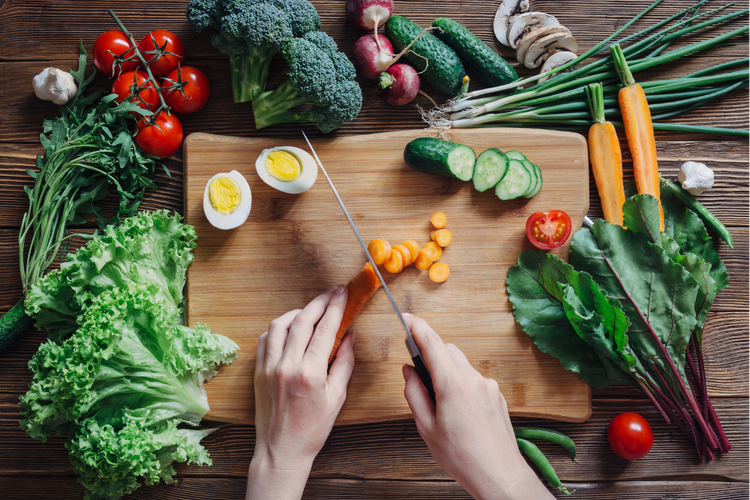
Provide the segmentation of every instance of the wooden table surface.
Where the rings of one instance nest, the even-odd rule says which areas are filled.
[[[643,394],[623,386],[593,393],[593,416],[583,424],[515,418],[514,424],[546,426],[568,433],[579,446],[578,462],[573,462],[558,447],[541,445],[561,478],[579,499],[748,499],[748,151],[748,138],[688,133],[658,132],[659,168],[665,177],[674,178],[683,161],[698,160],[708,164],[716,172],[716,185],[700,199],[733,231],[735,250],[716,242],[731,275],[729,288],[719,294],[708,318],[705,339],[709,392],[734,449],[712,462],[698,462],[695,451],[677,428],[665,424]],[[42,151],[38,140],[44,116],[55,116],[55,107],[34,97],[30,79],[48,65],[66,69],[76,66],[79,38],[89,50],[100,32],[117,28],[106,12],[112,7],[138,40],[151,29],[166,28],[178,34],[184,42],[188,63],[204,70],[212,85],[212,98],[203,110],[182,120],[186,135],[195,131],[241,136],[264,135],[283,138],[298,134],[298,127],[276,127],[255,132],[250,105],[232,103],[227,59],[209,46],[210,33],[196,34],[184,18],[186,0],[73,2],[61,0],[0,0],[0,314],[8,310],[20,297],[17,238],[20,221],[28,203],[22,187],[33,184],[24,169],[33,167],[36,154]],[[395,422],[336,427],[314,464],[304,498],[462,499],[470,496],[435,464],[411,420]],[[33,329],[0,360],[0,494],[4,499],[81,498],[84,490],[77,482],[60,437],[43,444],[28,437],[19,427],[18,397],[26,391],[31,375],[26,364],[46,335]],[[254,427],[206,422],[217,430],[204,440],[214,462],[211,467],[177,465],[177,485],[142,487],[129,498],[221,499],[242,498],[254,441]],[[583,50],[594,45],[652,2],[645,0],[606,2],[595,0],[532,0],[532,9],[553,14],[574,33]],[[465,24],[500,53],[510,58],[511,52],[493,41],[492,18],[500,0],[428,1],[396,0],[395,12],[426,26],[437,16],[449,16]],[[390,108],[372,81],[362,82],[365,104],[357,120],[342,127],[336,134],[355,134],[423,127],[415,107]],[[635,463],[622,460],[609,451],[605,429],[612,418],[623,411],[635,411],[645,416],[653,427],[655,443],[649,455]],[[682,123],[748,128],[748,91],[737,91],[677,119]],[[731,45],[715,48],[651,71],[637,74],[636,79],[647,80],[681,75],[725,61],[748,56],[747,37],[739,37]],[[182,153],[167,160],[172,179],[158,172],[158,190],[147,194],[142,209],[166,208],[183,211]],[[326,30],[347,54],[360,34],[346,23],[342,0],[314,1]],[[693,3],[688,0],[666,0],[645,19],[658,20]],[[602,216],[592,178],[591,183],[591,216]],[[721,26],[691,37],[696,41],[729,29]],[[626,175],[632,175],[632,164],[623,139]],[[99,74],[90,88],[109,85]],[[747,8],[748,0],[741,0],[731,10]],[[748,21],[746,16],[730,24],[733,29]]]

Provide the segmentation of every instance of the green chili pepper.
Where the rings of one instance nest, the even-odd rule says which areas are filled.
[[[536,445],[531,442],[521,438],[515,438],[520,449],[534,464],[538,468],[542,475],[551,485],[567,495],[571,494],[558,478],[554,469],[546,457]]]
[[[550,441],[563,447],[570,455],[574,460],[576,456],[576,448],[575,444],[571,438],[561,432],[549,429],[532,427],[513,427],[516,438],[531,439],[540,439]]]
[[[675,196],[686,206],[695,212],[705,224],[713,230],[733,249],[733,238],[726,226],[703,205],[694,197],[680,186],[661,177],[661,182],[670,189]]]

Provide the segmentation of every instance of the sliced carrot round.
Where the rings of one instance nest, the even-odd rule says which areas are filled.
[[[380,265],[385,263],[389,259],[391,251],[391,246],[387,240],[379,239],[372,239],[368,245],[368,251],[372,257],[376,265]]]
[[[401,243],[407,248],[408,248],[411,253],[412,257],[412,262],[416,261],[420,248],[415,240],[408,240]]]
[[[403,255],[398,251],[392,248],[390,258],[384,263],[384,267],[388,272],[393,273],[400,273],[403,269]]]
[[[422,249],[428,256],[431,260],[435,261],[439,260],[442,255],[442,248],[435,242],[431,241],[425,245]]]
[[[430,266],[428,273],[429,277],[433,282],[440,283],[444,282],[448,279],[450,272],[448,265],[442,262],[435,262]]]
[[[414,263],[416,268],[420,270],[426,270],[432,265],[433,261],[423,250],[419,250],[418,255]]]
[[[440,229],[442,230],[437,230],[433,232],[433,238],[432,236],[433,241],[437,243],[440,247],[444,248],[449,246],[452,241],[452,234],[446,229]]]
[[[447,218],[445,214],[441,212],[437,212],[432,215],[431,220],[432,225],[436,229],[441,229],[445,228],[447,222]]]
[[[402,254],[403,260],[403,266],[405,267],[409,265],[413,262],[412,254],[410,250],[406,246],[402,244],[398,244],[393,246],[395,250]]]

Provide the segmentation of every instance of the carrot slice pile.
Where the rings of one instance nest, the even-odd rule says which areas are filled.
[[[430,267],[428,273],[429,277],[432,281],[436,283],[440,283],[444,282],[448,279],[450,272],[449,268],[446,263],[440,262],[434,262]]]
[[[440,259],[442,255],[442,248],[438,244],[432,241],[425,245],[422,249],[423,252],[427,254],[428,257],[434,261],[436,261]]]
[[[415,240],[408,240],[403,242],[402,241],[402,245],[409,249],[410,252],[412,256],[411,260],[412,262],[416,261],[420,248]]]
[[[431,232],[431,239],[441,247],[444,248],[449,246],[452,240],[452,234],[446,229],[442,229]]]
[[[402,244],[397,244],[392,248],[402,254],[403,262],[403,266],[405,267],[409,265],[413,262],[412,254],[410,250],[406,246]]]
[[[416,259],[414,263],[416,268],[420,270],[426,270],[432,265],[433,261],[424,251],[420,250]]]
[[[390,258],[384,263],[384,267],[388,272],[396,274],[402,272],[404,265],[403,256],[399,251],[394,248],[391,252]]]

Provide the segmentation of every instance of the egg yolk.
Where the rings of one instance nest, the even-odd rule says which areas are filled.
[[[212,206],[217,212],[227,215],[233,213],[240,204],[241,194],[236,184],[229,177],[217,177],[209,186],[209,199]]]
[[[280,181],[287,182],[295,180],[300,176],[301,170],[301,166],[297,157],[287,151],[277,150],[269,153],[265,161],[265,166],[269,174]]]

